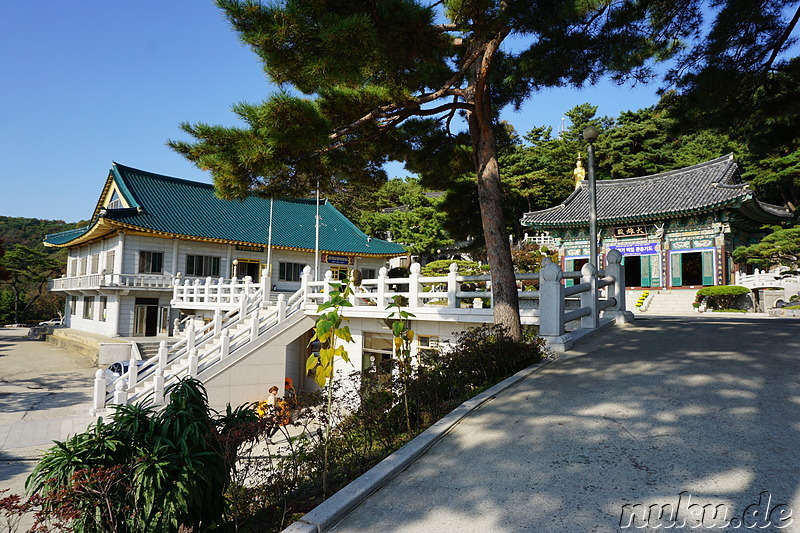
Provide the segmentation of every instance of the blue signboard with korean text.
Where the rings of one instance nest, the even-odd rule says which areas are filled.
[[[608,246],[609,249],[615,249],[620,251],[623,256],[628,255],[653,255],[659,253],[656,249],[658,243],[637,243],[639,244],[615,245]]]
[[[331,254],[322,254],[322,262],[331,264],[344,265],[352,265],[353,263],[352,257],[350,256]]]

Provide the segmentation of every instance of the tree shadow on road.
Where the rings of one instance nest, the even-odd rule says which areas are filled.
[[[336,531],[412,532],[429,529],[434,523],[440,531],[576,531],[619,531],[624,504],[678,505],[679,493],[691,494],[691,503],[725,505],[728,520],[738,517],[767,490],[773,506],[784,503],[800,512],[797,465],[800,442],[800,323],[791,320],[681,319],[639,320],[634,327],[615,331],[594,342],[584,355],[555,362],[491,400],[464,420],[429,452],[358,509]],[[788,531],[767,527],[759,531]]]

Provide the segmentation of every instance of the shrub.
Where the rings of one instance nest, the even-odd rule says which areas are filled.
[[[206,392],[201,383],[193,379],[185,379],[170,387],[169,403],[159,411],[137,405],[118,406],[108,423],[100,419],[89,430],[55,446],[46,452],[26,483],[27,491],[41,495],[43,512],[56,519],[70,524],[74,531],[89,533],[113,531],[144,532],[173,532],[183,525],[197,532],[210,530],[224,524],[227,507],[225,496],[240,446],[257,435],[258,429],[242,430],[259,423],[251,406],[243,406],[219,416],[208,407]]]
[[[423,276],[446,276],[449,272],[449,268],[452,263],[456,264],[458,268],[457,272],[461,275],[477,275],[489,273],[489,265],[480,265],[476,262],[463,260],[437,260],[429,263],[422,268],[421,272]]]
[[[291,420],[293,438],[281,427],[287,440],[277,453],[254,446],[258,436],[265,437],[265,424],[248,425],[253,411],[248,406],[219,415],[207,410],[204,393],[197,383],[181,393],[173,392],[168,407],[159,412],[135,406],[121,406],[109,423],[100,422],[90,431],[50,450],[30,480],[32,489],[50,493],[51,511],[61,513],[76,532],[176,531],[184,524],[197,533],[213,529],[222,531],[233,522],[239,530],[280,531],[324,500],[324,446],[329,446],[328,483],[329,493],[345,486],[464,401],[518,371],[542,360],[544,342],[527,328],[522,342],[513,341],[504,326],[492,325],[470,329],[458,337],[456,345],[439,353],[429,351],[408,376],[398,372],[397,359],[387,359],[381,367],[352,373],[349,378],[330,381],[337,408],[327,409],[328,390],[298,395]],[[8,508],[19,514],[17,502],[9,500]],[[331,429],[326,439],[321,427],[327,423]]]
[[[736,305],[736,301],[741,295],[749,294],[750,291],[747,287],[735,286],[717,286],[705,287],[697,291],[697,300],[705,298],[708,308],[712,309],[732,309],[741,307]]]

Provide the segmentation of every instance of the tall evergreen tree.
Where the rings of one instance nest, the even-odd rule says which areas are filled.
[[[680,119],[676,124],[684,130],[700,127],[716,129],[745,144],[753,156],[754,163],[748,167],[750,180],[761,198],[776,203],[786,203],[794,210],[800,203],[800,176],[796,170],[800,155],[800,63],[796,46],[800,33],[800,0],[721,0],[715,3],[719,15],[711,22],[708,37],[690,49],[669,75],[667,80],[677,90],[667,95]]]
[[[450,154],[469,160],[475,177],[488,260],[491,265],[495,322],[506,323],[517,338],[521,331],[513,267],[502,211],[503,201],[497,157],[497,113],[504,105],[520,105],[540,88],[590,83],[607,74],[620,82],[630,77],[645,81],[652,75],[647,63],[650,58],[664,59],[679,50],[679,39],[700,28],[699,0],[644,0],[636,2],[587,2],[572,0],[440,0],[285,0],[265,5],[253,0],[217,0],[241,38],[258,53],[271,80],[288,90],[274,95],[261,105],[239,104],[233,109],[247,124],[247,128],[226,128],[199,123],[181,125],[197,142],[170,141],[169,145],[202,168],[211,170],[220,196],[238,198],[255,189],[268,194],[306,192],[319,178],[324,187],[349,187],[385,178],[381,167],[388,157],[402,158],[404,141],[434,165]],[[500,49],[510,36],[518,53]]]

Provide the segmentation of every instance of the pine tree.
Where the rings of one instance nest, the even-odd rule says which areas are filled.
[[[253,190],[276,196],[309,192],[319,179],[324,189],[357,188],[386,179],[381,167],[388,157],[462,174],[466,160],[475,178],[488,260],[491,266],[495,322],[507,325],[516,338],[521,332],[513,267],[503,215],[503,200],[497,157],[498,111],[509,104],[519,106],[540,88],[588,84],[607,74],[618,81],[651,79],[650,58],[665,59],[679,50],[679,39],[701,27],[698,0],[644,0],[637,2],[581,2],[573,0],[445,0],[426,3],[416,0],[286,0],[265,5],[253,0],[216,0],[244,41],[259,55],[271,80],[287,89],[258,104],[238,104],[233,109],[247,124],[247,128],[226,128],[199,123],[181,125],[197,142],[169,141],[169,146],[213,174],[218,193],[225,198],[239,198]],[[500,48],[512,37],[515,51]]]

